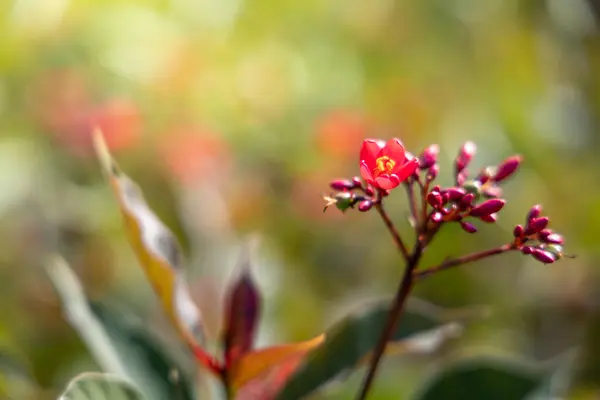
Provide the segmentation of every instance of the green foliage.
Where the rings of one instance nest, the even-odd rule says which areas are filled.
[[[140,391],[130,383],[113,375],[97,373],[84,373],[73,379],[65,390],[57,400],[145,400]]]

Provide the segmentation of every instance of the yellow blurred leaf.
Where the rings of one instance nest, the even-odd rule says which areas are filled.
[[[188,287],[183,276],[183,269],[184,259],[179,245],[173,234],[157,217],[148,206],[139,187],[128,177],[121,172],[109,153],[101,132],[94,132],[94,144],[103,169],[109,180],[119,204],[124,221],[127,236],[137,257],[161,303],[168,316],[178,331],[193,349],[195,354],[201,362],[210,364],[210,358],[198,345],[203,336],[201,315],[197,307],[190,297]]]
[[[266,373],[276,366],[286,362],[292,359],[297,359],[323,343],[325,337],[325,333],[315,338],[304,342],[275,346],[247,353],[241,358],[230,373],[229,378],[230,386],[234,391],[240,388],[247,383]]]

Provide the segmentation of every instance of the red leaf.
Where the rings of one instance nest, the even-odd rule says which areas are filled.
[[[242,256],[243,258],[241,264],[242,271],[238,279],[231,288],[227,296],[226,307],[224,342],[225,346],[225,360],[226,366],[229,370],[242,356],[253,348],[255,334],[260,311],[260,295],[252,279],[250,268],[250,259],[247,249]]]

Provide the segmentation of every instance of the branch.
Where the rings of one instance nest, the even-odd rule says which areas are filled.
[[[479,252],[474,253],[461,257],[452,259],[448,259],[436,266],[430,267],[420,271],[413,271],[413,278],[416,280],[420,280],[435,273],[472,262],[488,257],[504,253],[515,249],[514,244],[505,244],[505,245]]]
[[[408,197],[410,210],[413,222],[415,227],[418,227],[420,223],[419,220],[418,209],[417,211],[416,200],[414,194],[414,181],[406,181],[404,184]]]
[[[380,200],[374,205],[376,209],[381,217],[392,236],[396,246],[402,254],[404,258],[408,263],[410,256],[406,247],[397,229],[387,213],[383,207],[380,193]]]

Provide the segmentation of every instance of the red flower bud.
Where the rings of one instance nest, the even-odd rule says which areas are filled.
[[[529,221],[529,223],[525,231],[525,235],[529,236],[538,233],[547,227],[549,220],[547,217],[538,217],[540,218],[535,218]]]
[[[427,196],[427,201],[433,208],[437,208],[441,206],[442,204],[442,195],[441,195],[437,192],[430,192]]]
[[[521,248],[521,250],[522,254],[527,255],[532,255],[535,250],[535,248],[530,246],[525,246]]]
[[[476,196],[472,193],[467,193],[460,199],[459,206],[462,210],[465,210],[472,206],[472,204]]]
[[[476,181],[481,182],[479,183],[484,184],[487,182],[491,179],[491,176],[495,174],[495,169],[492,167],[485,167],[479,174],[476,179]]]
[[[352,178],[352,182],[353,182],[355,188],[359,188],[362,187],[362,182],[360,178],[361,177],[356,176]]]
[[[498,186],[484,186],[481,191],[482,195],[488,198],[497,198],[502,196],[503,192],[502,188]]]
[[[481,220],[487,223],[493,223],[497,221],[497,214],[495,213],[487,215],[485,215],[480,217],[480,221]]]
[[[370,210],[372,208],[373,204],[373,202],[369,200],[364,200],[360,202],[358,206],[358,210],[361,212],[365,212]]]
[[[554,244],[558,244],[560,245],[564,243],[564,239],[562,235],[556,233],[552,233],[544,238],[543,240],[545,243]]]
[[[433,164],[427,171],[427,179],[429,182],[433,180],[438,176],[439,172],[439,167],[437,164]]]
[[[433,166],[437,162],[437,158],[440,150],[438,144],[432,144],[424,150],[419,158],[419,168],[422,170],[428,169]]]
[[[353,181],[345,179],[338,179],[331,182],[330,181],[330,185],[331,189],[338,191],[349,190],[351,190],[355,188],[355,184]]]
[[[433,192],[440,192],[441,189],[439,185],[435,185],[431,190]]]
[[[435,223],[438,223],[442,221],[443,216],[441,212],[434,212],[431,216],[431,221]]]
[[[538,204],[539,205],[534,205],[529,211],[526,220],[528,222],[540,216],[542,210],[542,206]]]
[[[468,176],[468,172],[465,170],[456,175],[456,183],[458,186],[462,186],[465,182],[466,181]]]
[[[555,255],[550,252],[539,249],[534,249],[532,255],[534,258],[541,262],[545,264],[550,264],[556,261],[556,259]]]
[[[373,196],[375,193],[375,191],[373,187],[369,185],[368,185],[366,189],[365,190],[365,194],[369,196]]]
[[[522,225],[516,225],[513,231],[513,236],[516,238],[521,238],[524,234],[524,229]]]
[[[460,224],[461,228],[465,231],[469,233],[476,233],[477,231],[477,229],[472,223],[464,221],[461,221]]]
[[[522,157],[518,155],[509,157],[505,160],[498,166],[496,174],[491,178],[496,182],[500,182],[510,177],[517,170],[519,166],[522,161]]]
[[[476,152],[476,146],[472,141],[467,141],[461,148],[457,157],[455,161],[455,170],[456,174],[460,174],[469,164]]]
[[[466,194],[466,190],[462,188],[454,187],[449,188],[444,190],[444,194],[448,194],[448,199],[452,201],[457,201],[463,198]]]
[[[478,205],[471,210],[470,212],[470,216],[481,217],[485,215],[488,215],[499,212],[503,207],[505,205],[505,201],[501,199],[490,199]]]
[[[442,203],[444,204],[448,203],[450,197],[448,193],[443,193],[442,198]]]

